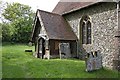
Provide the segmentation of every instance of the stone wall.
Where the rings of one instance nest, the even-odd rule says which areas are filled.
[[[80,10],[64,15],[65,18],[68,22],[77,36],[79,40],[79,51],[78,51],[80,55],[81,53],[85,54],[85,52],[95,51],[99,50],[101,51],[103,66],[106,67],[107,67],[111,69],[113,68],[113,60],[116,60],[119,52],[118,51],[118,38],[115,37],[117,33],[118,29],[117,20],[117,12],[116,3],[109,3],[105,2],[107,3],[101,3],[90,6],[88,8],[84,8]],[[80,21],[82,16],[83,16],[86,15],[90,16],[92,25],[92,44],[84,44],[82,45],[80,41],[81,41],[80,36]]]

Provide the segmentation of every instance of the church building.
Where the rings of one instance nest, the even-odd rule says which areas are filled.
[[[34,23],[31,40],[35,45],[35,51],[34,55],[39,58],[47,58],[45,57],[49,58],[47,59],[59,57],[62,58],[77,58],[82,59],[84,60],[87,53],[94,52],[99,53],[102,57],[102,65],[110,69],[118,68],[119,68],[120,59],[119,55],[120,55],[120,11],[120,3],[119,1],[113,2],[96,1],[92,2],[65,2],[61,0],[60,0],[52,12],[43,11],[38,9],[35,16]]]

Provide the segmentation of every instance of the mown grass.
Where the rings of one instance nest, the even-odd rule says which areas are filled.
[[[118,78],[118,73],[117,71],[113,71],[106,69],[105,68],[97,71],[90,72],[86,72],[85,69],[85,62],[83,61],[78,60],[74,59],[61,59],[63,60],[57,59],[44,60],[38,59],[33,57],[31,53],[25,53],[24,50],[26,49],[30,49],[34,50],[34,47],[30,47],[26,45],[20,44],[10,44],[6,44],[2,46],[2,73],[3,73],[2,77],[5,78]]]

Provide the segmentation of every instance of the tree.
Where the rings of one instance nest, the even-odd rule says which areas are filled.
[[[6,3],[2,1],[0,1],[0,22],[4,22],[4,19],[1,14],[3,13],[5,8],[6,8]]]
[[[2,37],[2,27],[1,26],[2,26],[0,22],[0,43],[1,43]]]
[[[18,19],[19,18],[28,18],[33,15],[33,11],[32,11],[30,6],[29,8],[29,6],[18,3],[14,3],[10,4],[8,2],[7,7],[8,8],[6,8],[4,13],[2,14],[5,18],[6,19],[10,21],[14,21]]]
[[[2,28],[3,30],[2,29],[2,34],[4,38],[3,38],[3,41],[6,41],[7,38],[4,37],[6,37],[10,36],[11,41],[20,42],[28,42],[29,40],[32,29],[33,18],[34,14],[30,7],[29,6],[18,3],[14,3],[10,4],[8,2],[7,7],[3,13],[2,14],[6,20],[7,20],[9,21],[5,24],[8,26],[3,25],[4,28]],[[5,30],[6,30],[10,33],[6,34],[5,34]]]
[[[0,24],[2,25],[2,40],[4,41],[8,41],[6,42],[11,41],[11,37],[12,39],[11,35],[12,37],[14,30],[13,32],[14,28],[13,30],[12,27],[9,23]]]

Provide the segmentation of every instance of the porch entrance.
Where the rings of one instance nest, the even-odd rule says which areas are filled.
[[[42,60],[45,54],[45,40],[42,38],[41,37],[38,41],[38,52],[37,56],[38,58],[42,58]]]

